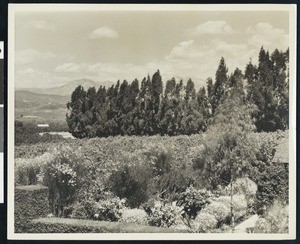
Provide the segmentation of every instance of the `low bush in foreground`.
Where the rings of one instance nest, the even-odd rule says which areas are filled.
[[[285,205],[277,201],[275,201],[273,205],[269,207],[265,215],[258,219],[255,225],[253,233],[288,233],[289,222],[288,211],[288,205]]]

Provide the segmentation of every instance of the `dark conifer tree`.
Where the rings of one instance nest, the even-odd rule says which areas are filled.
[[[67,108],[70,110],[70,114],[67,114],[66,120],[69,127],[69,131],[74,137],[79,138],[83,138],[88,136],[87,132],[86,131],[86,125],[87,127],[89,121],[87,116],[85,114],[87,110],[88,112],[88,105],[86,96],[86,92],[83,88],[82,86],[78,86],[74,91],[71,96],[71,101],[67,104]]]
[[[212,100],[212,113],[214,114],[215,111],[219,104],[219,102],[225,91],[225,89],[226,83],[228,79],[227,74],[228,70],[226,66],[224,58],[222,57],[220,61],[219,66],[216,72],[214,88],[214,92]]]

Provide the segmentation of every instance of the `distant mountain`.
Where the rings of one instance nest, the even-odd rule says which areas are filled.
[[[71,81],[61,86],[56,87],[52,88],[45,89],[44,91],[38,93],[49,94],[57,94],[63,96],[71,96],[72,93],[75,89],[77,87],[80,85],[86,90],[90,87],[98,87],[98,83],[95,82],[95,81],[88,79],[80,79],[72,81]]]
[[[97,91],[97,89],[101,86],[99,85],[105,86],[107,87],[112,85],[113,83],[114,82],[107,81],[99,83],[92,80],[83,78],[84,79],[80,79],[68,82],[63,85],[51,88],[20,88],[16,90],[19,91],[29,91],[34,93],[43,94],[59,95],[64,96],[68,96],[70,97],[72,93],[75,89],[77,87],[80,85],[86,90],[90,87],[95,87]]]

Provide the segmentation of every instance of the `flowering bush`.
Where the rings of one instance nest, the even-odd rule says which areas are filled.
[[[232,203],[233,207],[233,213],[236,220],[246,215],[247,211],[247,203],[246,199],[244,195],[233,195],[233,199]],[[231,197],[229,196],[219,196],[221,197],[214,198],[213,201],[216,202],[224,204],[226,207],[230,209],[231,207]]]
[[[133,223],[145,225],[148,223],[147,217],[147,213],[144,210],[135,208],[133,209],[124,208],[121,212],[121,217],[119,221],[129,223]]]
[[[253,181],[247,177],[243,177],[245,178],[239,178],[235,180],[232,184],[233,190],[233,194],[243,194],[246,196],[253,196],[256,194],[257,190],[257,184]],[[230,183],[228,186],[224,188],[224,192],[227,196],[228,195],[231,193],[231,188]]]
[[[113,198],[105,200],[101,200],[95,204],[94,209],[95,207],[94,212],[95,210],[94,218],[98,220],[111,221],[118,221],[121,219],[123,211],[123,208],[125,208],[125,199],[121,199],[117,197]]]
[[[267,209],[266,215],[258,219],[255,225],[253,232],[258,233],[288,233],[289,220],[288,211],[288,205],[285,205],[280,202],[276,201]]]
[[[193,231],[195,232],[206,233],[212,231],[217,226],[217,222],[216,218],[212,215],[208,213],[200,212],[192,223],[191,226]]]
[[[220,202],[213,202],[210,204],[201,211],[201,213],[206,213],[210,214],[214,216],[218,222],[224,222],[226,219],[230,214],[230,208],[224,204]]]
[[[273,233],[288,233],[288,229],[289,223],[288,225],[289,220],[288,209],[288,205],[285,205],[280,202],[276,201],[273,204],[267,211],[266,219],[270,224],[270,232]]]
[[[149,213],[148,220],[149,225],[153,226],[162,227],[169,227],[173,226],[173,228],[176,228],[176,226],[181,226],[184,224],[181,217],[182,209],[182,208],[177,206],[174,204],[167,203],[165,204],[159,201],[155,201],[154,203],[154,207],[151,208],[151,212]]]
[[[76,201],[77,193],[78,193],[82,184],[83,176],[85,172],[85,165],[81,163],[81,156],[79,152],[73,151],[71,147],[64,145],[54,148],[53,154],[53,158],[45,165],[44,169],[43,184],[49,188],[49,201],[52,208],[53,213],[57,216],[63,216],[64,208]]]
[[[239,178],[235,180],[232,184],[232,190],[233,194],[238,195],[244,195],[247,202],[248,209],[247,211],[251,213],[255,213],[257,209],[257,201],[256,196],[257,190],[258,188],[256,183],[247,177],[243,177],[245,178]],[[231,186],[229,183],[229,185],[225,187],[222,191],[222,193],[226,195],[230,195],[231,193]]]

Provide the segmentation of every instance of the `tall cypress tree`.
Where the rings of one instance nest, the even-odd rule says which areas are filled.
[[[85,114],[88,109],[88,105],[86,95],[86,93],[82,86],[78,86],[74,91],[71,96],[71,100],[67,105],[67,107],[70,112],[66,117],[67,122],[69,129],[69,131],[74,137],[79,138],[87,137],[88,135],[86,131],[86,127],[88,124],[88,118]]]
[[[217,69],[215,77],[214,92],[213,98],[212,101],[212,111],[214,115],[214,113],[219,104],[219,102],[225,91],[225,89],[226,83],[228,79],[227,74],[228,70],[226,66],[224,58],[222,57],[219,63],[218,69]]]

